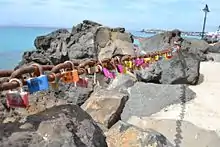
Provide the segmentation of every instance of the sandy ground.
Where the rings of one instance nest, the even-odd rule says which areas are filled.
[[[190,87],[197,95],[195,99],[184,105],[179,105],[181,104],[170,106],[157,113],[152,115],[153,118],[158,119],[180,119],[181,116],[183,120],[188,121],[197,126],[204,129],[208,130],[212,130],[218,132],[220,131],[220,63],[214,62],[204,62],[202,63],[201,64],[200,70],[201,76],[201,83],[198,85],[194,86],[190,86]]]

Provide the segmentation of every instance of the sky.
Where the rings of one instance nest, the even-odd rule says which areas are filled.
[[[124,27],[129,30],[154,29],[178,29],[186,31],[201,31],[203,23],[204,13],[202,10],[206,4],[208,4],[210,11],[207,16],[206,31],[215,31],[220,24],[220,17],[218,16],[220,13],[220,0],[0,0],[0,26],[30,26],[71,28],[72,26],[80,23],[86,19],[92,20],[100,23],[106,26],[115,27]]]

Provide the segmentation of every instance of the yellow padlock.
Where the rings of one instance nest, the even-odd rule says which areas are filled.
[[[133,68],[133,64],[132,61],[128,61],[128,66],[129,68]]]
[[[124,74],[127,73],[127,68],[125,67],[123,67],[123,72]]]
[[[124,61],[125,68],[126,67],[128,67],[128,61]]]
[[[159,55],[155,55],[157,56],[154,56],[155,61],[158,61],[159,59]]]
[[[147,63],[149,63],[151,59],[148,57],[149,58],[144,58],[144,62]]]
[[[130,61],[124,61],[124,73],[127,73],[132,67],[132,62]]]

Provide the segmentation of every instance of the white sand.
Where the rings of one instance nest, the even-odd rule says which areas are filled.
[[[204,77],[204,81],[199,85],[194,86],[190,86],[190,87],[197,95],[195,99],[189,102],[185,105],[185,109],[180,105],[173,105],[157,113],[152,115],[153,118],[160,119],[177,119],[181,118],[179,116],[182,110],[184,109],[184,120],[188,121],[199,127],[209,130],[219,131],[220,129],[220,63],[214,62],[203,62],[202,64],[201,62],[200,73],[205,76]]]

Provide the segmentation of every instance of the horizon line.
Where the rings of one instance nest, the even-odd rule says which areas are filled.
[[[54,29],[72,29],[72,26],[71,28],[67,27],[53,26],[43,26],[29,25],[0,25],[0,28],[2,28],[6,27],[4,28],[15,27],[30,28],[39,28]]]
[[[39,26],[35,25],[5,25],[7,24],[3,25],[0,24],[0,28],[8,28],[12,27],[19,28],[17,27],[24,28],[37,28],[52,29],[66,29],[68,30],[73,28],[71,27],[72,28],[67,27],[55,26],[51,26],[37,25]],[[157,30],[170,31],[174,29],[161,29],[155,28],[145,29],[147,28],[138,30],[131,29],[127,29],[125,28],[126,30],[131,31],[137,31],[139,32],[143,30],[151,30],[151,29],[153,30]],[[182,32],[200,32],[198,31],[185,31],[187,30],[183,31],[184,30],[178,29]],[[207,32],[209,32],[208,30]]]

